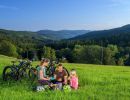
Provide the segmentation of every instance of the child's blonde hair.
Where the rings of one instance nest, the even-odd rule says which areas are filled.
[[[77,76],[77,74],[75,69],[72,69],[70,73],[70,75],[78,77]]]

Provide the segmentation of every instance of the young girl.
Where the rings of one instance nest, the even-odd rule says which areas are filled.
[[[75,70],[73,70],[75,69],[71,70],[70,75],[70,84],[71,88],[77,90],[78,88],[78,77]]]

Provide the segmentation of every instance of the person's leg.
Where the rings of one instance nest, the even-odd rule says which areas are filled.
[[[58,89],[61,90],[63,89],[63,85],[62,82],[56,82],[57,86]]]
[[[38,82],[43,85],[47,85],[51,86],[51,82],[47,80],[39,80]]]

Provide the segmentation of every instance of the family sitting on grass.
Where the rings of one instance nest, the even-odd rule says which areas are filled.
[[[47,68],[49,64],[50,60],[45,58],[43,59],[42,59],[40,64],[38,68],[37,66],[38,83],[40,83],[42,85],[47,85],[52,88],[56,88],[60,90],[63,90],[64,86],[68,86],[72,89],[73,89],[77,90],[78,88],[78,78],[75,70],[73,68],[71,71],[69,77],[66,71],[65,69],[64,71],[62,64],[59,64],[56,68],[55,70],[50,70],[52,71],[52,75],[51,77],[47,76]]]

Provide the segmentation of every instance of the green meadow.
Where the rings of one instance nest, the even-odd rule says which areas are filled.
[[[130,69],[129,67],[119,66],[103,66],[99,65],[81,64],[75,64],[67,63],[63,64],[64,66],[70,70],[70,69],[75,68],[77,71],[79,78],[79,82],[80,86],[79,90],[76,91],[72,90],[71,92],[55,91],[50,91],[36,92],[32,91],[31,87],[31,83],[28,81],[15,82],[15,81],[9,83],[7,82],[2,81],[2,73],[4,66],[10,65],[11,63],[10,61],[14,60],[14,58],[12,58],[0,55],[0,100],[129,100],[130,98]],[[33,62],[34,66],[38,64],[38,62]]]

